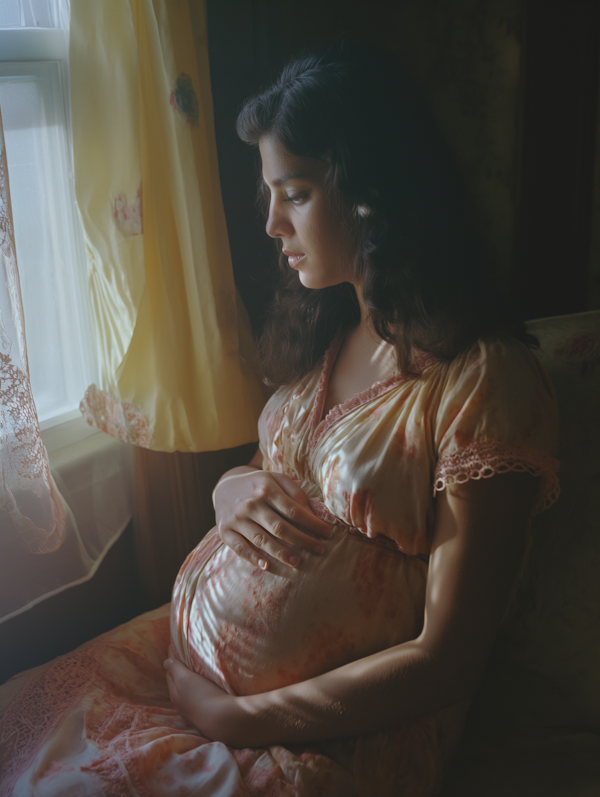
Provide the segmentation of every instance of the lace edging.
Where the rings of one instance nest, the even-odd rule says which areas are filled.
[[[329,348],[325,355],[321,374],[315,394],[309,424],[310,430],[310,448],[312,452],[325,433],[343,417],[362,405],[367,403],[384,393],[395,384],[407,380],[402,374],[395,374],[383,380],[376,382],[365,390],[354,395],[346,401],[331,408],[323,419],[319,421],[321,417],[330,374],[343,341],[343,336]]]
[[[325,433],[342,418],[359,407],[368,403],[382,394],[386,392],[393,386],[400,383],[406,379],[402,375],[396,374],[373,384],[370,388],[353,396],[345,402],[334,406],[327,414],[320,423],[318,423],[311,438],[310,446],[313,450]]]
[[[472,479],[477,480],[484,478],[489,478],[498,473],[512,472],[526,472],[541,479],[538,493],[533,509],[534,515],[550,507],[559,498],[560,488],[557,474],[559,463],[555,458],[535,448],[512,446],[493,441],[482,443],[476,443],[452,453],[443,455],[438,462],[434,476],[434,495],[449,485],[464,483]]]
[[[368,403],[386,392],[395,386],[403,383],[412,377],[397,373],[375,383],[368,388],[354,395],[345,401],[332,407],[322,419],[324,403],[332,369],[345,337],[339,336],[332,344],[324,356],[322,370],[316,390],[309,421],[310,437],[309,447],[312,452],[321,440],[325,433],[342,418],[361,406]],[[416,353],[413,359],[412,366],[420,372],[436,362],[436,358],[426,353]]]
[[[88,643],[78,650],[58,658],[38,674],[34,675],[1,715],[0,730],[0,796],[5,797],[12,794],[12,788],[19,776],[35,757],[45,742],[54,732],[96,676],[98,651],[104,643],[102,637]]]
[[[144,448],[150,448],[153,440],[153,432],[148,418],[129,402],[123,402],[109,391],[99,389],[96,385],[92,383],[87,389],[84,397],[80,403],[79,409],[88,425],[124,442]]]

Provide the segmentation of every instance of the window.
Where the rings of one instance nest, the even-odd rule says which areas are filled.
[[[95,380],[94,344],[87,301],[85,248],[75,202],[71,153],[68,78],[68,0],[2,0],[0,7],[0,100],[6,145],[17,253],[24,310],[31,385],[42,430],[79,416],[78,406],[87,386]]]
[[[19,614],[45,598],[92,577],[103,558],[132,517],[131,460],[132,448],[87,426],[77,407],[89,383],[96,382],[95,341],[88,298],[86,250],[75,199],[70,133],[68,53],[69,41],[69,0],[0,0],[0,104],[4,129],[31,384],[52,473],[68,511],[65,541],[51,556],[25,556],[8,514],[0,511],[0,623]]]

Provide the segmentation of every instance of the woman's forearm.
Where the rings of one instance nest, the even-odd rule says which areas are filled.
[[[206,735],[234,746],[261,746],[271,743],[299,743],[359,735],[387,729],[471,698],[481,676],[521,566],[530,514],[538,483],[529,474],[509,473],[453,486],[437,496],[436,519],[430,556],[423,630],[418,638],[379,652],[303,682],[259,695],[232,698],[192,672],[196,686],[190,686],[191,701],[182,700],[183,709],[189,701],[194,704],[193,720]]]
[[[422,637],[366,657],[305,681],[261,694],[238,697],[229,695],[210,681],[186,668],[178,661],[167,666],[175,689],[170,689],[172,702],[206,737],[236,747],[259,747],[275,744],[306,743],[361,735],[396,727],[449,706],[469,700],[479,679],[485,657],[474,656],[470,645],[458,644],[432,654]]]
[[[453,704],[469,699],[477,679],[475,674],[458,666],[458,655],[453,665],[446,657],[437,659],[426,652],[418,639],[372,655],[306,681],[262,694],[231,699],[229,710],[215,716],[214,736],[233,746],[263,746],[275,743],[292,744],[362,735],[400,725]]]
[[[307,742],[357,735],[384,730],[471,698],[482,674],[521,565],[530,513],[538,483],[528,474],[512,473],[462,485],[455,485],[437,498],[436,517],[429,567],[424,626],[419,638],[374,654],[304,682],[260,695],[230,699],[226,733],[231,745]]]

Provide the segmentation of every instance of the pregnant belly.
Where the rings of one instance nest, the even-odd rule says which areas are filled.
[[[274,562],[267,572],[252,566],[222,544],[214,528],[183,563],[174,587],[171,614],[171,635],[179,656],[191,669],[205,675],[232,694],[255,694],[300,681],[415,637],[422,626],[427,565],[419,559],[401,554],[350,533],[345,526],[336,526],[323,556],[305,554],[295,569]]]

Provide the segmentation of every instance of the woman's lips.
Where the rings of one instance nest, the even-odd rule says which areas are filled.
[[[305,256],[303,253],[298,253],[289,251],[284,249],[283,254],[287,256],[290,267],[295,268]]]

